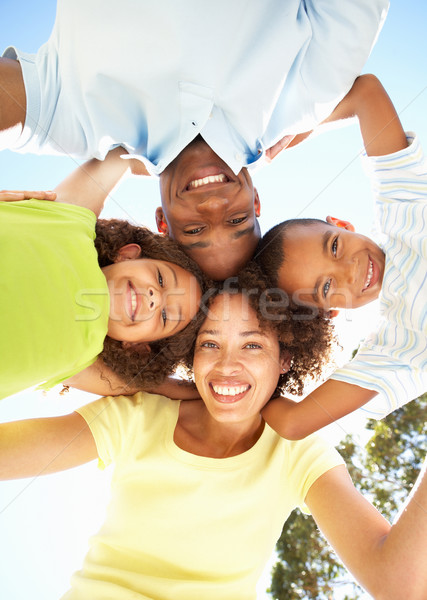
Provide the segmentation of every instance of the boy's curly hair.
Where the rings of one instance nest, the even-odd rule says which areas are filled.
[[[256,313],[261,329],[269,329],[277,333],[281,352],[289,352],[291,359],[290,370],[280,375],[274,395],[282,393],[302,394],[308,379],[313,380],[319,379],[324,373],[325,368],[330,363],[336,340],[332,323],[319,312],[310,308],[293,306],[288,306],[287,295],[277,288],[272,288],[259,267],[255,262],[250,262],[237,277],[225,281],[222,287],[212,292],[206,303],[207,309],[219,294],[226,293],[241,293],[247,296],[250,305]],[[188,372],[192,372],[195,341],[185,357],[185,366]]]
[[[175,370],[193,344],[199,328],[205,317],[200,309],[190,323],[180,332],[173,336],[152,342],[151,341],[148,348],[146,343],[137,344],[125,349],[121,342],[106,336],[104,343],[104,347],[100,357],[125,383],[134,387],[149,388],[160,383]],[[154,233],[145,227],[133,225],[127,221],[116,219],[98,219],[96,226],[96,235],[95,244],[98,254],[98,261],[101,268],[113,263],[121,247],[131,243],[140,244],[142,251],[142,258],[146,258],[171,262],[191,272],[197,279],[203,295],[210,284],[194,261],[184,253],[176,243],[168,238]]]

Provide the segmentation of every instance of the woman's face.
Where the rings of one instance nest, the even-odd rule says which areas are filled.
[[[250,307],[244,295],[230,295],[224,294],[217,297],[209,310],[209,314],[199,331],[196,342],[193,366],[196,385],[210,414],[218,421],[231,423],[244,421],[259,417],[259,413],[274,392],[285,362],[280,357],[279,344],[276,333],[270,330],[261,330],[256,314]]]
[[[196,278],[188,271],[175,264],[159,260],[121,258],[119,261],[102,269],[107,280],[110,296],[110,312],[108,326],[108,334],[111,338],[121,341],[135,343],[155,341],[175,334],[182,330],[197,313],[201,297],[201,290]]]

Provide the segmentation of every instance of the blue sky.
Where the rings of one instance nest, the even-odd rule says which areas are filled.
[[[66,590],[71,572],[79,567],[90,534],[96,531],[102,519],[108,493],[108,475],[97,471],[93,464],[57,476],[0,484],[0,577],[2,598],[17,600],[28,597],[45,600],[55,600]],[[327,213],[351,220],[359,231],[370,235],[372,210],[369,186],[357,159],[362,142],[356,125],[347,129],[330,132],[286,153],[254,177],[262,202],[261,226],[264,231],[280,220],[299,215],[324,218]],[[405,128],[419,133],[423,146],[427,146],[427,6],[424,0],[393,0],[386,23],[364,71],[374,73],[380,78],[395,104]],[[12,44],[28,52],[34,51],[47,39],[54,21],[56,1],[50,0],[12,2],[0,0],[0,50]],[[51,189],[76,165],[71,158],[20,155],[5,151],[0,154],[0,189]],[[116,191],[107,206],[104,215],[126,217],[154,228],[153,212],[158,203],[157,181],[129,179]],[[55,391],[45,397],[39,393],[24,393],[0,403],[0,420],[69,413],[74,407],[91,400],[91,396],[75,393],[60,399]],[[353,349],[375,312],[361,310],[341,315],[340,327],[347,351]]]

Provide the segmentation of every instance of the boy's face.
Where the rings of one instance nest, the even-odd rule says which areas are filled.
[[[278,283],[295,301],[327,310],[338,308],[358,308],[376,299],[380,293],[385,265],[385,256],[380,247],[367,237],[334,225],[320,223],[313,225],[296,225],[286,231],[284,243],[285,260],[279,272]]]

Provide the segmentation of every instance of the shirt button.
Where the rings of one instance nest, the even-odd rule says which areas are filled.
[[[195,121],[193,121],[191,122],[192,126],[197,127],[197,122]]]
[[[241,161],[242,159],[242,155],[238,152],[235,153],[235,158],[237,161]]]

